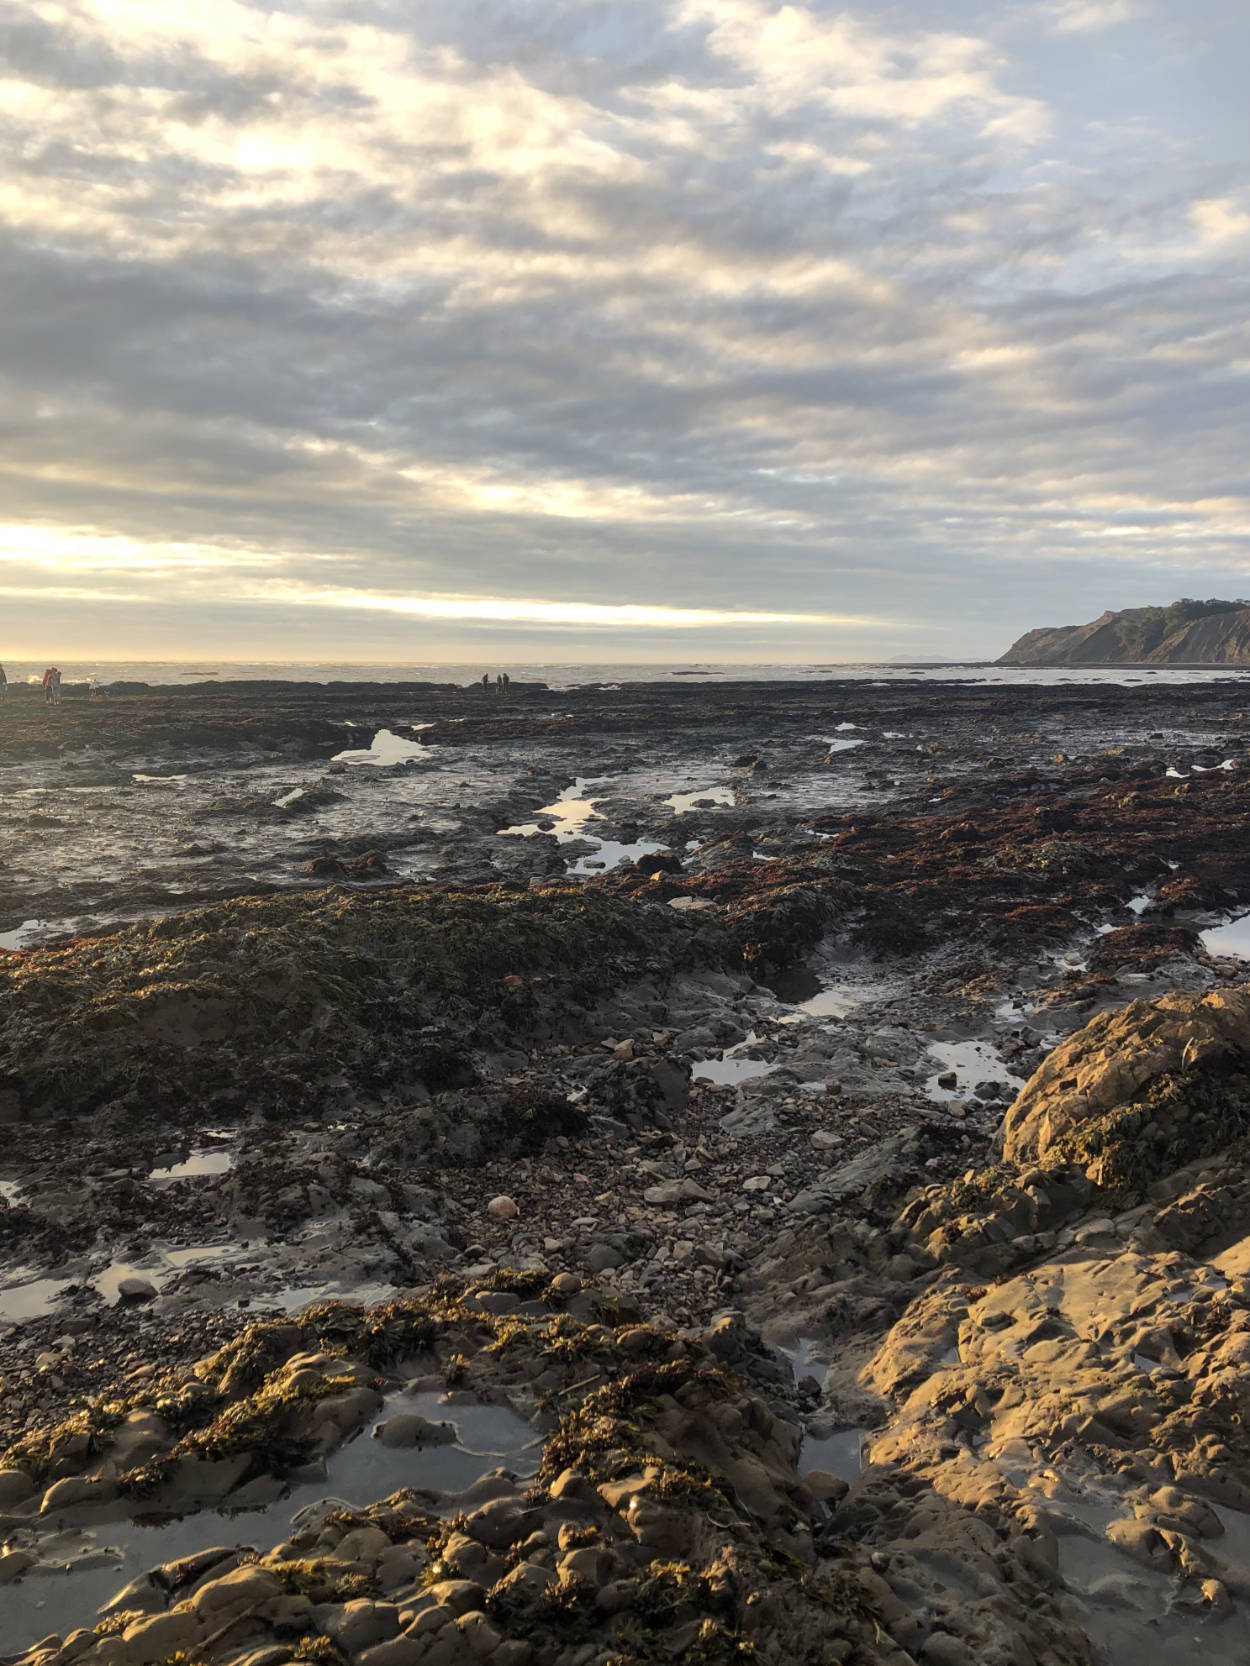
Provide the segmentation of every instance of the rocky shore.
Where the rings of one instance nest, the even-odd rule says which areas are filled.
[[[0,1659],[32,1666],[458,1665],[623,1666],[662,1660],[1005,1666],[1246,1658],[1250,1645],[1250,1452],[1243,1431],[1250,1321],[1250,984],[1211,929],[1250,906],[1250,719],[1236,685],[1088,687],[843,684],[517,691],[511,700],[431,686],[134,691],[48,710],[20,696],[0,707],[0,1445]]]

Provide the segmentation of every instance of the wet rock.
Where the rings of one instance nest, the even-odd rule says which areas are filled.
[[[1082,1162],[1091,1178],[1105,1185],[1140,1186],[1226,1143],[1248,1126],[1244,1085],[1250,1078],[1250,985],[1201,995],[1178,991],[1153,1002],[1137,1001],[1120,1011],[1101,1014],[1049,1056],[1009,1108],[1003,1130],[1003,1153],[1009,1162]]]
[[[454,1425],[446,1422],[434,1423],[416,1413],[400,1412],[377,1425],[373,1431],[374,1437],[389,1448],[405,1448],[430,1445],[444,1445],[452,1443],[456,1438]]]
[[[321,1622],[326,1634],[346,1652],[357,1653],[396,1636],[399,1631],[399,1610],[394,1605],[362,1599],[344,1604],[325,1615]]]
[[[119,1298],[122,1302],[141,1303],[154,1300],[158,1293],[157,1287],[150,1279],[137,1275],[130,1275],[120,1279],[117,1286]]]

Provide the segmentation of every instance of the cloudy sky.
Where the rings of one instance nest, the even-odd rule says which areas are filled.
[[[1250,11],[1227,0],[908,0],[859,6],[711,0],[21,0],[0,6],[0,655],[198,658],[860,659],[998,654],[1024,629],[1178,595],[1249,595],[1250,191],[1245,100]]]

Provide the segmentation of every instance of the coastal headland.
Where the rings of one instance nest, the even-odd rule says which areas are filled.
[[[471,1666],[635,1666],[662,1660],[860,1666],[1112,1666],[1200,1658],[1232,1666],[1250,1653],[1250,986],[1234,919],[1250,910],[1250,693],[1240,680],[1100,682],[845,681],[581,687],[255,683],[67,692],[57,708],[20,684],[0,706],[0,1657],[27,1666]]]

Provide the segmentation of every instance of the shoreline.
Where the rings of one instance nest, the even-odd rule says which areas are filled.
[[[449,1539],[446,1525],[484,1504],[407,1451],[380,1473],[440,1493],[403,1519],[381,1480],[352,1482],[351,1434],[419,1406],[438,1421],[493,1406],[521,1419],[547,1468],[512,1485],[520,1444],[496,1452],[496,1496],[532,1512],[534,1589],[563,1581],[560,1501],[582,1498],[587,1588],[576,1648],[620,1655],[630,1614],[681,1646],[681,1625],[714,1620],[769,1654],[779,1634],[695,1591],[657,1622],[593,1595],[684,1556],[707,1575],[728,1535],[739,1558],[784,1554],[857,1593],[837,1621],[773,1560],[770,1580],[825,1651],[886,1664],[877,1630],[937,1660],[949,1636],[978,1661],[1013,1634],[1044,1658],[1092,1666],[1092,1637],[1118,1666],[1139,1643],[1116,1594],[1128,1580],[1162,1647],[1180,1648],[1195,1623],[1218,1666],[1246,1645],[1240,1586],[1201,1510],[1215,1510],[1236,1546],[1241,1433],[1218,1399],[1222,1353],[1250,1322],[1250,1269],[1225,1252],[1250,1238],[1239,1113],[1220,1085],[1250,1063],[1216,1027],[1245,973],[1201,934],[1250,902],[1250,723],[1228,681],[1189,687],[1026,687],[780,683],[520,693],[284,690],[81,704],[40,720],[0,710],[0,1119],[0,1368],[3,1414],[0,1505],[30,1644],[53,1567],[68,1598],[115,1568],[109,1594],[149,1567],[130,1516],[163,1508],[210,1546],[275,1544],[272,1601],[308,1594],[289,1566],[330,1557],[349,1532],[374,1551],[298,1613],[332,1639],[355,1601],[393,1638],[429,1623],[419,1564],[480,1586],[472,1601],[517,1659],[562,1660],[549,1611],[498,1589],[512,1571]],[[160,1620],[217,1666],[283,1642],[268,1619],[212,1647],[180,1575],[117,1634]],[[625,1381],[643,1383],[616,1469],[579,1442]],[[1154,1109],[1100,1124],[1099,1145],[1068,1137],[1082,1103],[1115,1108],[1140,1089]],[[1200,1447],[1169,1384],[1184,1378],[1233,1460]],[[352,1519],[304,1535],[293,1501],[346,1495]],[[983,1594],[967,1601],[926,1557],[928,1531]],[[1138,1520],[1179,1546],[1168,1573],[1129,1536]],[[1091,1588],[1069,1547],[1089,1543],[1115,1589]],[[604,1502],[629,1477],[640,1480],[643,1513]],[[90,1404],[117,1408],[84,1445],[74,1443]],[[721,1477],[709,1527],[693,1472]],[[1172,1610],[1172,1575],[1203,1609]],[[1124,1077],[1125,1062],[1150,1057],[1158,1077]],[[367,1328],[408,1339],[372,1354]],[[699,1426],[709,1405],[722,1432],[709,1448]],[[360,1666],[379,1641],[340,1651]]]

